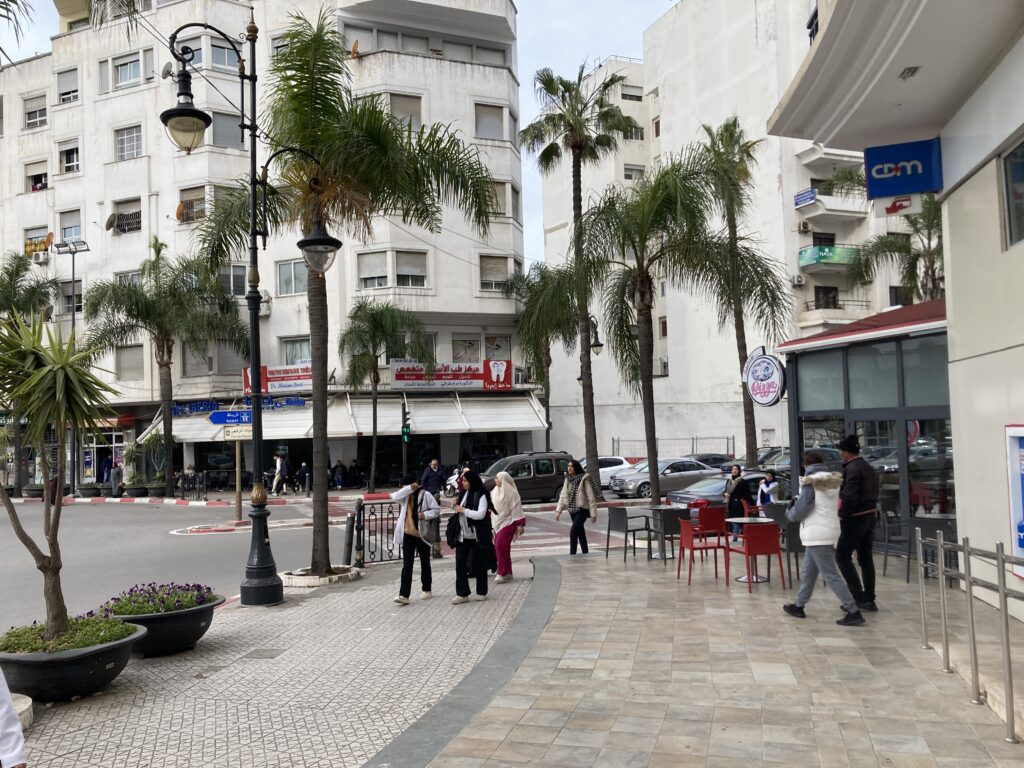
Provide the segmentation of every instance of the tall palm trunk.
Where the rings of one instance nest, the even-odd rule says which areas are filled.
[[[550,351],[550,343],[545,348],[543,362],[544,366],[543,373],[543,380],[545,395],[544,402],[546,431],[545,432],[545,450],[551,452],[551,422],[550,411],[551,393],[550,370],[552,362]]]
[[[35,562],[43,577],[43,587],[46,612],[46,627],[43,638],[51,639],[66,633],[69,628],[69,618],[61,582],[62,559],[59,543],[60,500],[63,495],[63,487],[66,465],[65,453],[66,447],[63,430],[57,430],[57,457],[56,478],[57,492],[54,498],[49,498],[49,472],[43,472],[47,487],[44,491],[44,503],[48,512],[44,518],[44,533],[47,543],[48,555]],[[45,452],[40,453],[46,462]]]
[[[21,418],[17,401],[12,401],[10,414],[11,418],[12,439],[14,454],[14,490],[13,497],[20,497],[22,494],[22,487],[24,483],[24,476],[22,464],[23,442],[23,436],[20,422]]]
[[[368,480],[368,493],[375,493],[375,479],[377,456],[378,422],[378,412],[377,414],[379,374],[375,369],[371,375],[372,424],[371,455],[370,474]]]
[[[734,290],[733,305],[733,320],[737,349],[744,422],[745,456],[745,465],[751,469],[757,465],[757,447],[756,420],[753,402],[743,383],[742,374],[748,355],[743,304],[743,298],[735,287],[739,281],[738,275],[733,275],[730,287]],[[735,211],[729,210],[726,215],[728,229],[730,262],[732,271],[738,269],[738,228]]]
[[[172,420],[173,400],[173,387],[171,365],[172,360],[173,340],[157,341],[156,345],[161,408],[163,414],[162,427],[165,458],[165,496],[174,497],[173,470],[173,424]]]
[[[307,284],[307,294],[309,310],[310,343],[312,363],[312,435],[312,474],[313,542],[310,571],[313,575],[324,576],[332,571],[329,544],[327,481],[327,366],[328,348],[326,280],[324,274],[309,270]]]
[[[640,371],[641,397],[645,431],[649,478],[651,489],[651,499],[656,503],[661,498],[653,385],[653,364],[654,342],[652,310],[653,306],[651,286],[639,286],[635,297]]]
[[[587,467],[593,472],[599,467],[596,428],[596,421],[591,359],[591,334],[588,290],[580,286],[577,300],[583,411],[585,436],[585,454]],[[582,203],[581,156],[578,149],[572,149],[572,193],[573,215],[573,238],[574,252],[578,253],[577,245],[581,236],[579,229],[582,216]],[[596,498],[603,501],[599,480],[594,480],[595,474],[591,478]]]

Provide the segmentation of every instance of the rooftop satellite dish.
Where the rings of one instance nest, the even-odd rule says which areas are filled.
[[[106,220],[104,226],[105,230],[109,231],[113,229],[117,221],[117,213],[111,213]]]
[[[161,71],[161,79],[167,79],[173,76],[173,66],[171,62],[167,62],[164,66]]]
[[[353,42],[350,54],[350,58],[357,58],[359,49],[359,43],[358,39]]]
[[[48,251],[53,244],[54,236],[54,232],[48,232],[45,239],[45,246]]]
[[[185,201],[180,201],[177,206],[175,212],[175,218],[178,222],[182,222],[184,217],[185,209]]]

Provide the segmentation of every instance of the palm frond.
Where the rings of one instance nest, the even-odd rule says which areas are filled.
[[[377,374],[379,359],[385,355],[394,358],[413,356],[431,372],[434,367],[433,349],[429,344],[422,324],[414,313],[403,309],[388,301],[381,301],[360,297],[355,301],[349,314],[347,326],[340,333],[338,341],[338,354],[346,368],[346,383],[353,388],[359,387]]]

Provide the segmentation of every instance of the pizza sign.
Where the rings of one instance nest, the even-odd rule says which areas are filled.
[[[779,359],[766,353],[763,347],[756,350],[749,356],[743,372],[744,384],[753,402],[757,405],[767,407],[777,404],[784,397],[786,387],[784,367]]]

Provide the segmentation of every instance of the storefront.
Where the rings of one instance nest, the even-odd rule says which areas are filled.
[[[950,420],[945,302],[939,300],[887,311],[810,337],[785,342],[776,349],[785,356],[790,408],[790,453],[795,457],[812,448],[832,449],[847,434],[858,434],[864,457],[879,471],[881,486],[880,510],[904,532],[910,530],[910,517],[922,514],[956,514],[954,458]]]

